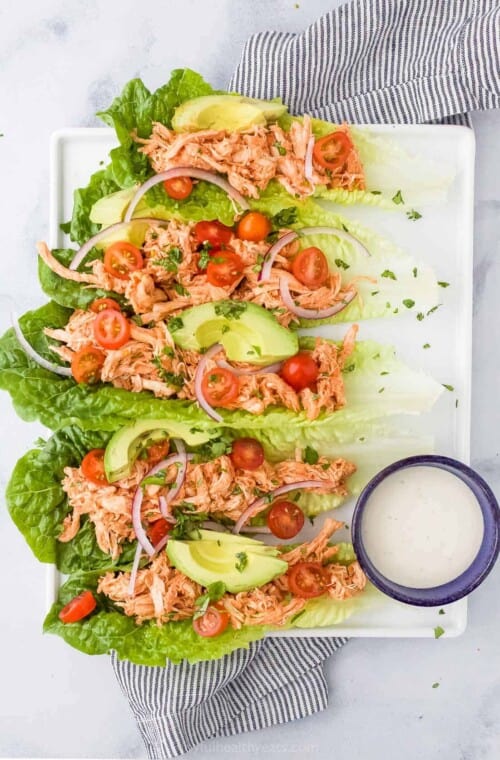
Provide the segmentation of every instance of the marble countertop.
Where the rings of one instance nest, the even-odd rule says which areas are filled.
[[[21,4],[3,3],[0,12],[0,90],[2,94],[0,156],[2,171],[0,293],[11,293],[35,304],[40,295],[33,273],[35,240],[48,237],[48,143],[51,132],[61,127],[98,125],[92,114],[111,100],[130,77],[141,76],[152,89],[165,81],[171,68],[187,65],[198,70],[217,87],[225,88],[247,36],[266,27],[297,32],[339,2],[332,0],[185,0],[151,0],[143,7],[132,0],[86,0],[77,3],[60,0],[33,1]],[[203,760],[218,754],[242,758],[295,756],[317,758],[329,757],[333,747],[352,760],[391,760],[404,754],[406,760],[498,760],[500,749],[498,714],[500,707],[498,625],[500,618],[500,565],[470,600],[469,625],[463,637],[450,640],[353,640],[327,665],[331,692],[329,709],[307,720],[230,739],[212,740],[190,754]],[[66,646],[62,640],[40,634],[44,612],[44,575],[3,508],[0,512],[1,599],[0,694],[0,757],[146,758],[145,748],[106,658],[89,658]],[[500,376],[498,297],[500,290],[500,150],[498,142],[500,111],[474,115],[477,142],[472,463],[498,492],[500,488],[498,383]],[[14,463],[42,431],[38,425],[19,422],[5,393],[0,395],[0,415],[3,439],[0,473],[2,492]]]

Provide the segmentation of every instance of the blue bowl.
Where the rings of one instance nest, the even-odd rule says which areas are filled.
[[[491,489],[478,473],[459,461],[439,455],[419,455],[400,460],[390,465],[378,473],[367,485],[359,496],[355,509],[352,522],[353,545],[359,562],[370,581],[383,593],[403,603],[418,606],[439,606],[451,603],[469,594],[484,581],[496,562],[500,547],[500,511],[498,503]],[[422,465],[437,467],[446,470],[461,479],[473,492],[480,506],[484,522],[484,533],[481,545],[475,558],[469,567],[458,577],[444,584],[429,588],[415,588],[404,586],[390,580],[377,570],[366,551],[362,538],[362,525],[364,513],[369,497],[386,477],[402,469]]]

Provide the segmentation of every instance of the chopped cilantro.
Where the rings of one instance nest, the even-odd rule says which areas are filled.
[[[442,384],[448,391],[453,392],[455,387],[449,384],[443,384],[445,383]]]
[[[371,194],[376,195],[380,195],[382,194],[381,191],[375,190],[373,190],[372,189]]]
[[[283,209],[273,216],[271,220],[273,228],[282,229],[290,226],[298,221],[298,211],[297,207],[293,206],[294,207],[288,207]]]
[[[380,291],[376,290],[378,291],[373,291],[371,292],[371,296],[373,296],[377,295]]]
[[[304,452],[303,461],[308,464],[314,465],[318,462],[319,458],[318,452],[314,448],[310,446],[306,446]]]
[[[235,555],[238,561],[235,564],[235,568],[239,573],[243,572],[246,567],[248,563],[248,557],[246,552],[239,552]]]
[[[207,240],[202,246],[199,253],[199,257],[197,265],[199,270],[206,269],[210,260],[210,252],[213,247]]]
[[[256,261],[255,265],[252,267],[252,271],[258,274],[261,271],[263,262],[264,262],[264,258],[265,257],[260,254],[259,254]]]
[[[160,378],[167,384],[178,388],[182,387],[185,381],[185,376],[182,374],[176,374],[171,371],[165,369],[165,368],[162,364],[160,356],[153,356],[152,361],[153,365],[157,368]]]
[[[402,302],[405,307],[409,309],[413,308],[414,304],[415,306],[415,301],[411,299],[404,299]]]
[[[350,266],[349,264],[348,264],[343,260],[339,258],[336,258],[335,261],[336,266],[345,270],[351,267]]]
[[[445,610],[442,608],[441,608],[438,613],[439,615],[443,615],[445,614]]]
[[[417,220],[423,217],[422,216],[418,211],[417,211],[413,209],[411,210],[406,212],[406,214],[409,220]]]
[[[231,301],[221,301],[214,304],[214,309],[217,316],[222,316],[229,320],[233,319],[236,320],[240,319],[241,315],[247,310],[247,302],[241,302]]]
[[[443,281],[438,281],[438,286],[445,288],[449,287],[450,283]]]
[[[439,687],[440,684],[437,682],[436,682],[432,684],[432,688],[434,689]]]
[[[381,387],[378,391],[379,394],[383,392],[384,392],[385,388],[386,387]]]
[[[441,637],[445,632],[444,629],[440,626],[438,626],[434,628],[434,637],[437,639]]]
[[[170,332],[174,332],[182,328],[184,325],[183,321],[181,317],[172,317],[168,322],[168,328]]]
[[[170,358],[174,358],[175,354],[175,352],[173,348],[169,346],[165,346],[162,350],[163,354]]]
[[[424,343],[426,344],[423,344],[423,349],[429,349],[431,346],[432,345],[428,343]]]
[[[392,201],[397,205],[405,203],[402,195],[401,190],[398,190],[396,194],[392,197]]]
[[[199,531],[202,524],[207,518],[206,513],[194,513],[195,507],[191,502],[182,502],[178,507],[173,509],[173,514],[176,519],[176,523],[170,531],[170,537],[174,539],[185,539],[200,538],[200,533]]]
[[[428,310],[426,314],[427,314],[427,316],[435,312],[441,305],[442,304],[437,304],[437,305]]]
[[[383,371],[379,373],[381,374],[379,375],[384,376],[389,374],[389,372],[387,371]]]
[[[422,321],[423,320],[425,315],[421,312],[419,312],[416,316],[416,317],[418,321]]]
[[[175,290],[179,295],[184,296],[189,295],[189,291],[185,288],[179,283],[174,283],[174,285],[173,286]]]
[[[388,278],[393,280],[397,280],[397,278],[395,274],[390,270],[386,269],[381,275],[381,277]]]
[[[459,402],[458,398],[457,400],[456,398],[455,404],[455,408],[458,408]]]
[[[231,330],[230,329],[229,325],[225,324],[224,323],[221,329],[222,334],[224,334]]]
[[[287,154],[287,151],[285,147],[278,142],[273,143],[273,145],[277,150],[280,155],[283,156]]]
[[[343,368],[343,372],[351,372],[355,370],[356,366],[354,363],[351,363]]]
[[[414,267],[412,271],[414,279],[415,278],[416,278],[418,274],[418,270],[417,267]]]
[[[163,267],[167,271],[175,273],[178,271],[178,266],[181,262],[183,257],[182,250],[178,246],[174,246],[170,248],[165,257],[158,259],[153,260],[152,264]]]
[[[204,615],[210,605],[210,603],[219,601],[224,595],[226,591],[226,586],[221,580],[208,585],[206,592],[198,597],[195,601],[195,607],[197,608],[192,619],[196,619]]]

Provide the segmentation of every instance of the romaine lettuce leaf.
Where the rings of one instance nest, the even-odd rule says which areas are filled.
[[[312,599],[308,602],[303,612],[299,613],[293,622],[293,627],[301,629],[322,628],[337,626],[357,612],[370,606],[382,594],[369,582],[362,594],[342,601],[334,600],[324,596]],[[335,635],[334,629],[331,635]]]
[[[40,367],[28,358],[18,343],[11,328],[0,340],[0,388],[9,391],[19,417],[28,421],[38,420],[53,430],[75,423],[84,429],[114,430],[128,421],[143,418],[158,418],[172,415],[174,419],[184,421],[189,430],[203,432],[216,431],[219,427],[193,402],[155,398],[150,392],[134,393],[107,385],[90,386],[75,383],[73,379],[59,376]],[[412,370],[395,358],[393,348],[370,341],[358,342],[344,371],[347,405],[332,415],[323,414],[312,422],[303,415],[277,407],[270,407],[261,415],[252,415],[242,411],[222,411],[223,425],[237,431],[250,427],[256,434],[274,428],[285,430],[290,441],[314,440],[318,435],[331,434],[331,429],[359,422],[366,422],[389,415],[422,412],[430,409],[442,391],[442,386],[424,373]],[[44,326],[59,327],[67,323],[70,311],[52,302],[21,317],[20,323],[26,338],[40,354],[54,361],[55,357],[43,332]],[[311,346],[311,338],[301,338],[301,346]],[[388,373],[381,379],[381,372]]]

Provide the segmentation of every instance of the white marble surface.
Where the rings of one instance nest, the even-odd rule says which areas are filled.
[[[129,0],[27,0],[23,3],[5,2],[0,5],[0,164],[1,168],[0,289],[36,301],[39,293],[34,274],[34,241],[47,235],[48,201],[48,141],[51,132],[59,127],[96,125],[92,113],[109,102],[128,78],[141,75],[151,88],[163,83],[172,67],[187,65],[197,69],[218,87],[226,85],[247,35],[266,27],[297,32],[338,2],[331,0],[289,0],[150,0],[145,5]],[[327,665],[331,696],[328,710],[305,721],[232,739],[214,740],[190,754],[203,760],[218,754],[246,759],[258,753],[267,758],[290,756],[325,758],[334,753],[355,760],[424,760],[498,760],[500,749],[498,714],[500,707],[500,650],[498,646],[500,566],[471,598],[469,627],[463,637],[453,640],[354,640]],[[44,573],[2,508],[0,512],[0,621],[0,757],[145,758],[145,749],[106,658],[87,658],[53,637],[43,637]],[[498,146],[500,112],[474,116],[477,138],[477,174],[472,463],[498,491],[500,486],[498,381],[500,377],[498,297],[500,290],[500,150]],[[38,426],[19,423],[4,393],[0,399],[2,439],[0,471],[2,491],[14,462],[40,433]]]

